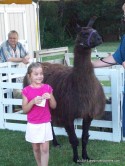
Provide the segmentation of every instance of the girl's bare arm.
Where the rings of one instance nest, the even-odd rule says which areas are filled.
[[[57,104],[55,99],[53,95],[54,94],[50,94],[50,100],[49,98],[50,107],[53,109],[55,109]]]
[[[34,104],[38,104],[42,101],[42,97],[38,96],[33,99],[32,99],[29,103],[27,99],[23,94],[22,106],[24,113],[28,113],[30,111]]]
[[[50,108],[55,109],[57,104],[55,99],[52,93],[51,94],[47,93],[45,93],[42,95],[42,99],[48,99],[49,100]]]

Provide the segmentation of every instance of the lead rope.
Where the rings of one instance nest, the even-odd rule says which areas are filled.
[[[108,64],[112,65],[116,65],[116,63],[111,63],[103,60],[104,58],[105,57],[100,57],[98,54],[96,47],[94,51],[96,52],[96,57],[101,61]]]

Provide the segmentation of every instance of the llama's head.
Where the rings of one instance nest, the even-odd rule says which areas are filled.
[[[101,44],[102,44],[102,39],[101,37],[96,30],[90,27],[82,27],[80,32],[78,34],[76,40],[76,45],[80,45],[84,48],[93,48]]]
[[[94,16],[92,17],[91,17],[86,27],[81,27],[79,26],[77,27],[79,32],[76,39],[76,45],[80,45],[84,48],[92,48],[97,46],[101,44],[102,44],[102,39],[101,37],[96,30],[92,28],[92,27],[95,22],[97,18],[98,17]]]

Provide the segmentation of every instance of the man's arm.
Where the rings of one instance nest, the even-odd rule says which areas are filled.
[[[12,57],[7,60],[9,62],[23,62],[24,64],[28,64],[29,62],[30,56],[26,55],[28,56],[26,56],[22,58],[18,58]]]
[[[99,60],[93,61],[92,62],[93,67],[97,68],[101,67],[105,67],[112,66],[112,64],[107,64],[110,63],[114,63],[115,65],[116,62],[112,55],[108,56],[103,59],[103,61]],[[106,61],[108,63],[105,63]],[[105,62],[103,62],[104,60]]]

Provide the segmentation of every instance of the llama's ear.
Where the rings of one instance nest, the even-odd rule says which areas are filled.
[[[97,16],[92,16],[94,17],[90,18],[89,23],[88,21],[87,27],[92,27],[95,22],[97,18]]]
[[[82,27],[78,24],[76,24],[76,32],[79,33],[82,29]]]

